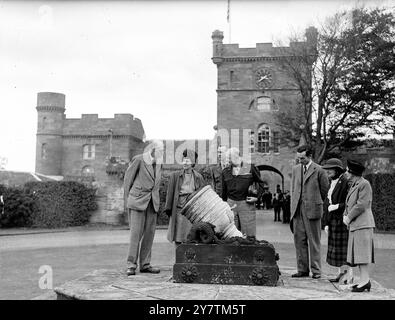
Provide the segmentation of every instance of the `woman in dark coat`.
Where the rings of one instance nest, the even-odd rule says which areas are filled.
[[[325,230],[328,235],[328,250],[326,260],[328,264],[339,268],[337,277],[329,280],[332,282],[346,281],[348,283],[352,282],[352,269],[347,266],[347,252],[349,231],[343,222],[343,215],[345,208],[346,199],[349,187],[348,180],[345,174],[341,160],[333,158],[328,160],[323,167],[326,171],[331,182],[327,197],[324,204],[324,217],[323,221],[325,226]]]
[[[172,173],[169,180],[168,188],[166,197],[165,210],[166,214],[170,217],[167,238],[171,242],[175,242],[176,245],[186,241],[188,235],[192,226],[192,225],[187,218],[179,213],[186,202],[187,196],[205,185],[204,179],[200,173],[193,169],[197,160],[197,156],[196,152],[189,150],[184,150],[183,155],[183,169]]]

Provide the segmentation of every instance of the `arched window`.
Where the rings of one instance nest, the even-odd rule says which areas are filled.
[[[257,142],[257,151],[263,153],[269,153],[270,147],[270,128],[266,124],[262,124],[258,129]]]
[[[95,145],[93,144],[87,144],[83,146],[83,159],[86,160],[90,160],[95,159]]]
[[[279,152],[280,142],[280,133],[277,131],[272,131],[273,148],[273,152],[275,153],[279,153],[280,151]]]
[[[271,98],[266,96],[261,96],[263,97],[258,97],[256,103],[256,109],[259,111],[271,111]]]
[[[253,110],[257,111],[264,112],[278,111],[278,107],[275,102],[275,100],[268,96],[261,96],[252,100],[251,104],[250,102],[249,110]]]
[[[250,140],[249,147],[249,151],[250,153],[254,153],[255,151],[255,134],[252,130],[249,135]]]
[[[44,129],[46,126],[47,118],[44,116],[42,119],[42,128]]]
[[[81,175],[84,177],[90,177],[94,176],[94,169],[90,166],[85,166],[82,168]]]
[[[41,147],[41,158],[45,160],[46,158],[47,160],[47,144],[45,143],[43,143]]]

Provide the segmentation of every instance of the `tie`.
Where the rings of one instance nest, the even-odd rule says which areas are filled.
[[[152,164],[154,175],[154,179],[156,175],[156,161],[153,161]]]
[[[304,174],[306,174],[307,168],[307,166],[306,165],[302,166],[304,167]]]

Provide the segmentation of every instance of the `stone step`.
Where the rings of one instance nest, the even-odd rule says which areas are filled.
[[[292,278],[291,274],[297,270],[280,266],[281,275],[280,279],[281,285],[275,287],[259,286],[237,285],[203,284],[175,283],[172,278],[172,266],[161,266],[161,272],[157,274],[149,274],[137,272],[135,276],[127,276],[124,270],[96,270],[79,279],[68,282],[54,289],[58,299],[99,300],[112,300],[116,299],[127,300],[209,300],[294,300],[302,299],[307,300],[395,300],[395,290],[383,288],[378,282],[372,280],[372,287],[370,292],[356,293],[351,292],[350,286],[335,285],[329,282],[329,277],[324,276],[320,279],[304,278]]]

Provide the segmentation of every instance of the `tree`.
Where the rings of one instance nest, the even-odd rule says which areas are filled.
[[[313,29],[309,28],[306,33],[307,45],[301,46],[291,46],[291,54],[288,53],[282,61],[295,81],[302,97],[300,105],[296,107],[293,114],[289,114],[288,110],[282,110],[276,118],[279,123],[286,139],[299,140],[298,134],[290,137],[289,132],[301,132],[302,127],[307,142],[314,147],[314,159],[319,163],[332,153],[355,144],[356,138],[363,136],[366,129],[372,129],[377,133],[390,133],[394,130],[395,102],[395,20],[394,13],[384,8],[356,8],[350,11],[341,12],[329,18],[320,28],[315,40]],[[297,119],[291,122],[289,118]],[[312,48],[312,42],[316,47]]]

